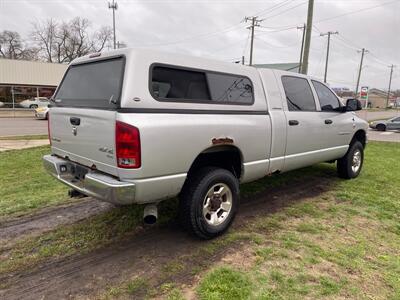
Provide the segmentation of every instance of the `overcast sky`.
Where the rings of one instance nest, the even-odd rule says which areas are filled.
[[[125,43],[130,47],[154,47],[171,52],[190,54],[231,62],[239,60],[243,54],[248,62],[250,48],[248,23],[243,22],[244,17],[256,15],[264,20],[256,30],[255,38],[254,63],[298,62],[301,44],[301,30],[294,28],[307,21],[307,0],[266,0],[262,1],[252,0],[186,0],[157,0],[119,0],[116,15],[117,40]],[[392,87],[400,90],[400,1],[386,0],[315,0],[314,15],[314,24],[310,55],[309,74],[322,78],[324,71],[327,37],[320,37],[320,32],[338,31],[339,35],[332,35],[328,75],[328,81],[333,87],[344,86],[354,89],[361,54],[356,51],[363,47],[371,51],[366,55],[360,85],[387,89],[389,78],[389,64],[398,64],[394,71]],[[95,28],[104,24],[112,26],[112,11],[108,9],[107,1],[97,0],[0,0],[0,31],[7,30],[17,31],[28,40],[32,21],[53,18],[57,20],[68,20],[78,16],[89,19]]]

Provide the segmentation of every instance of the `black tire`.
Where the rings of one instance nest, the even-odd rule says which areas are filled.
[[[29,106],[30,109],[34,109],[38,108],[38,105],[34,104],[33,104]]]
[[[232,173],[227,170],[214,167],[207,167],[201,169],[192,175],[185,184],[180,196],[180,208],[179,212],[182,225],[190,233],[202,239],[210,239],[220,235],[228,229],[234,218],[239,205],[239,181]],[[203,212],[203,208],[207,193],[211,191],[214,186],[218,186],[220,184],[226,186],[224,190],[228,190],[228,194],[231,200],[231,207],[224,217],[225,212],[223,209],[221,215],[218,220],[222,220],[220,224],[208,224],[212,222],[210,214],[204,216]],[[227,200],[222,198],[216,199],[216,206]],[[207,205],[211,208],[211,204]]]
[[[380,131],[386,131],[386,126],[383,124],[378,124],[376,127],[377,130]]]
[[[363,165],[364,157],[364,150],[363,145],[358,141],[356,141],[351,144],[350,145],[348,150],[345,156],[340,159],[337,160],[337,169],[339,177],[343,178],[348,179],[356,178],[360,173]],[[352,164],[356,162],[352,160],[357,155],[357,150],[360,155],[360,163],[358,167],[357,169],[356,167]]]

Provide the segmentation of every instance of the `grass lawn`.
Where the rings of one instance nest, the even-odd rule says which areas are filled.
[[[324,164],[264,179],[242,186],[242,194],[249,197],[272,186],[285,188],[285,185],[314,176],[330,177],[331,186],[328,190],[303,202],[291,205],[276,213],[259,216],[250,220],[245,225],[201,246],[197,257],[183,257],[177,262],[171,262],[162,276],[179,277],[179,273],[196,270],[197,279],[191,284],[182,285],[177,281],[166,282],[161,286],[147,286],[148,297],[161,296],[172,299],[181,299],[188,295],[195,295],[200,299],[311,299],[315,298],[400,299],[400,191],[399,144],[391,143],[371,142],[366,149],[365,164],[361,175],[355,180],[341,180],[336,178],[334,165]],[[28,269],[48,259],[91,251],[132,234],[135,225],[140,223],[142,211],[139,206],[117,208],[73,225],[63,226],[41,236],[20,241],[9,254],[7,260],[0,260],[0,274],[14,270]],[[54,203],[65,197],[66,188],[43,173],[39,158],[48,151],[48,146],[34,149],[0,153],[0,174],[8,183],[1,182],[0,213],[4,215]],[[123,297],[133,297],[143,282],[150,282],[145,276],[130,281],[123,277],[120,285],[112,287],[102,295],[106,298]],[[233,258],[227,258],[204,267],[204,256],[211,256],[218,250],[231,248],[234,243],[239,247]],[[169,220],[176,214],[176,201],[163,203],[160,212],[161,222]],[[5,167],[10,168],[16,161],[28,160],[25,165],[21,162],[17,172],[5,171]]]
[[[304,203],[292,206],[272,216],[260,218],[243,231],[256,233],[258,237],[255,242],[250,244],[239,262],[221,265],[204,273],[198,285],[193,287],[200,299],[233,299],[230,295],[235,295],[235,299],[291,299],[312,298],[393,299],[400,299],[400,180],[400,170],[399,166],[400,146],[395,143],[370,143],[367,148],[364,169],[360,177],[355,180],[345,181],[339,180],[331,190]],[[236,284],[239,279],[241,284]]]
[[[0,152],[0,219],[6,216],[23,214],[35,209],[62,202],[68,200],[67,192],[67,188],[58,182],[45,172],[42,166],[42,162],[41,157],[50,152],[49,146],[20,150]]]
[[[0,140],[33,140],[44,139],[48,139],[48,135],[24,135],[20,136],[10,136],[0,137]]]

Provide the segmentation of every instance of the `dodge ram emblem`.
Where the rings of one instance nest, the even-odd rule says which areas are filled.
[[[75,137],[77,134],[77,129],[74,125],[72,128],[72,132]]]

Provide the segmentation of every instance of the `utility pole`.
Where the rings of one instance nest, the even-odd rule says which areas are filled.
[[[305,40],[306,24],[302,25],[304,26],[297,27],[297,29],[302,29],[303,33],[302,34],[302,41],[300,54],[299,65],[299,73],[301,73],[303,61],[304,44]]]
[[[115,21],[115,9],[116,11],[118,7],[117,2],[114,1],[116,0],[113,0],[111,4],[109,1],[108,6],[108,8],[113,10],[113,42],[114,48],[115,50],[117,45],[116,42],[116,38]]]
[[[391,87],[392,78],[394,65],[392,64],[393,65],[389,66],[391,68],[390,75],[389,84],[387,96],[386,103],[386,108],[388,108],[390,95]]]
[[[308,70],[308,66],[310,47],[311,42],[312,26],[313,14],[314,0],[309,0],[308,5],[307,22],[306,31],[306,35],[304,47],[304,51],[302,68],[302,72],[303,74],[307,74]]]
[[[326,35],[328,36],[327,45],[326,61],[325,68],[324,79],[324,83],[328,82],[327,81],[327,76],[328,64],[329,56],[330,42],[330,38],[332,34],[338,34],[338,31],[334,32],[333,31],[329,31],[326,33],[321,33],[320,36],[324,36]]]
[[[366,52],[367,54],[368,52],[369,51],[364,48],[362,48],[361,53],[362,53],[361,55],[361,59],[359,69],[357,81],[355,92],[355,97],[357,100],[358,96],[358,91],[360,80],[362,68],[364,56]],[[360,52],[359,50],[358,52]],[[366,102],[368,102],[367,100]]]
[[[254,35],[254,28],[257,26],[261,26],[259,25],[262,20],[258,20],[257,18],[259,17],[255,16],[252,16],[254,17],[245,17],[245,22],[251,20],[252,23],[251,24],[249,27],[246,28],[251,29],[251,38],[250,55],[249,64],[251,67],[253,60],[253,53]]]

